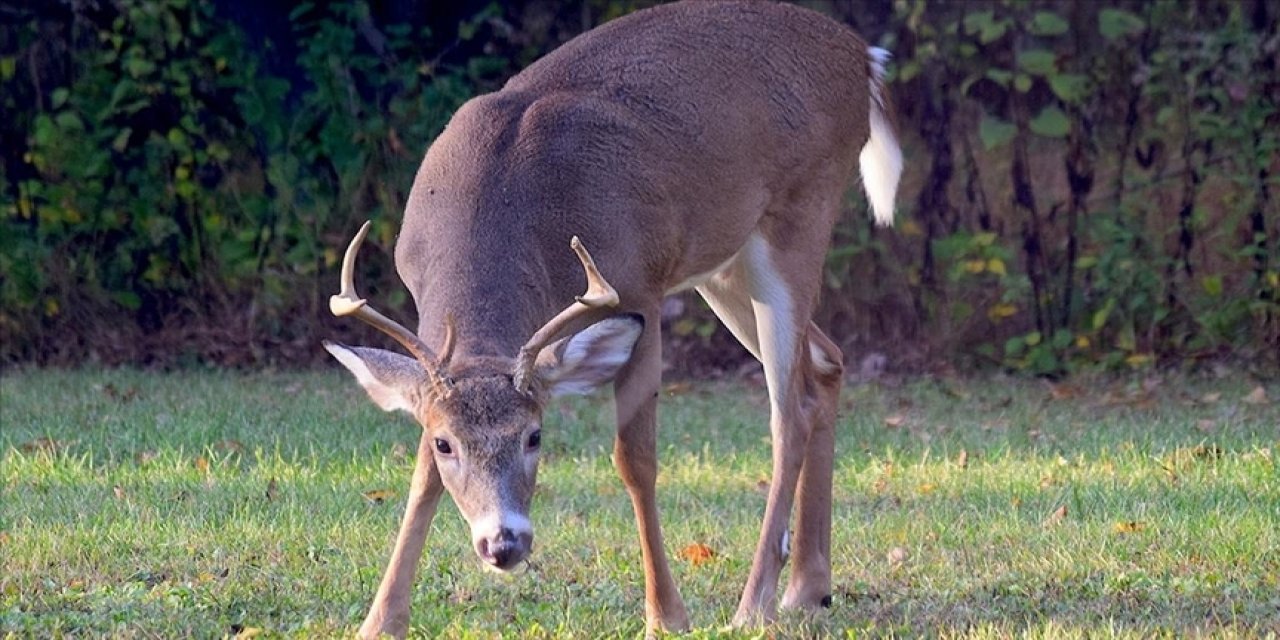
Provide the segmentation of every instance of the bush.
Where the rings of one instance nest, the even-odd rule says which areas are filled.
[[[6,121],[0,123],[0,320],[2,361],[248,364],[310,361],[319,335],[366,331],[327,318],[340,248],[363,219],[375,220],[361,286],[406,322],[414,315],[388,257],[420,155],[457,106],[586,26],[634,9],[643,2],[527,3],[410,11],[399,19],[364,2],[302,4],[284,19],[292,31],[271,35],[292,55],[283,69],[274,43],[253,40],[209,3],[181,0],[117,0],[96,5],[54,3],[12,10],[0,35],[0,72]],[[1275,198],[1280,140],[1277,10],[1267,2],[1164,0],[1119,8],[1072,2],[945,4],[903,0],[840,16],[844,3],[817,3],[895,51],[893,91],[910,160],[895,231],[875,230],[865,218],[860,194],[852,192],[830,254],[821,319],[851,352],[884,351],[905,369],[950,361],[1060,375],[1081,367],[1136,367],[1228,357],[1275,362],[1280,349],[1280,221]],[[694,304],[670,328],[687,368],[728,341],[704,306]],[[713,367],[733,368],[718,354]]]

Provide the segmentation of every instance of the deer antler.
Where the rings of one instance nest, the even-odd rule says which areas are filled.
[[[574,236],[571,241],[571,246],[581,262],[587,278],[587,288],[583,295],[575,297],[575,301],[536,331],[519,352],[513,372],[514,386],[523,393],[528,392],[534,366],[539,353],[547,346],[565,335],[581,329],[601,310],[617,306],[619,302],[618,293],[603,277],[590,254],[578,237]]]
[[[330,297],[330,310],[336,316],[352,316],[387,334],[398,342],[422,364],[433,386],[447,390],[452,384],[445,372],[455,344],[455,328],[452,314],[447,318],[443,357],[437,358],[430,348],[415,334],[400,324],[388,318],[369,305],[368,301],[359,297],[354,286],[355,259],[372,223],[366,221],[349,245],[345,253],[341,273],[341,292]]]

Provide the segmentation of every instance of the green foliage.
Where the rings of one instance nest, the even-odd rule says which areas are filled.
[[[969,186],[968,212],[944,178],[923,188],[944,192],[958,210],[918,211],[927,246],[906,260],[936,259],[949,278],[943,284],[913,283],[920,306],[931,313],[926,326],[948,326],[954,349],[1019,370],[1052,376],[1089,366],[1133,368],[1227,353],[1273,361],[1280,350],[1280,303],[1274,283],[1280,279],[1280,229],[1277,225],[1275,154],[1280,145],[1280,122],[1271,56],[1280,44],[1275,35],[1249,26],[1238,4],[1196,5],[1167,1],[1146,4],[1141,14],[1090,5],[956,5],[924,17],[923,2],[898,3],[898,20],[911,35],[912,48],[900,52],[897,97],[910,92],[919,70],[930,64],[934,86],[958,86],[959,112],[974,115],[952,123],[947,149],[926,138],[932,154],[947,154],[980,143],[981,152],[956,159]],[[1005,270],[997,278],[984,266],[992,247],[1002,247]],[[1051,157],[1064,169],[1065,190],[1043,171]],[[984,185],[994,180],[1009,186],[988,198]],[[990,206],[985,221],[971,210]]]
[[[291,14],[303,50],[298,60],[304,80],[298,88],[264,70],[261,56],[235,27],[216,15],[209,2],[121,0],[108,22],[79,21],[69,27],[86,46],[71,59],[75,67],[32,117],[25,158],[31,176],[17,183],[15,201],[3,210],[4,240],[1,323],[18,335],[1,356],[32,356],[48,347],[42,336],[133,314],[142,331],[162,330],[195,317],[251,325],[261,317],[279,332],[299,309],[314,309],[329,287],[319,284],[336,263],[335,242],[366,217],[378,221],[374,242],[388,246],[422,151],[454,110],[503,65],[487,57],[471,58],[466,69],[455,69],[426,58],[432,37],[395,24],[371,38],[367,4],[302,5]],[[369,275],[375,285],[393,282],[385,270]],[[42,27],[34,15],[26,26],[33,35]]]
[[[587,24],[619,16],[648,3],[592,0],[573,12],[519,22],[513,9],[496,4],[446,29],[378,22],[376,5],[359,2],[298,4],[289,17],[296,73],[272,64],[273,42],[252,42],[210,4],[182,0],[120,0],[60,16],[21,8],[0,39],[0,102],[10,119],[0,124],[0,360],[78,361],[87,353],[106,362],[246,362],[313,358],[342,243],[363,219],[373,219],[372,250],[359,280],[400,318],[412,315],[387,256],[421,155],[456,108]],[[885,42],[895,53],[893,96],[911,162],[933,165],[900,195],[898,231],[877,231],[861,216],[843,217],[826,264],[823,326],[877,350],[877,336],[931,353],[1055,376],[1091,366],[1126,368],[1228,355],[1274,361],[1280,350],[1280,229],[1277,200],[1280,111],[1274,84],[1276,35],[1252,21],[1276,22],[1273,10],[1249,13],[1234,2],[1160,0],[1121,10],[1088,3],[942,3],[901,0],[886,19]],[[705,307],[671,323],[672,335],[714,349],[723,335]],[[860,193],[845,208],[862,209]]]

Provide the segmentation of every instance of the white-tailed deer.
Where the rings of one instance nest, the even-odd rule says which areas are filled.
[[[744,346],[763,363],[771,409],[772,478],[753,564],[734,619],[737,625],[772,621],[780,570],[788,556],[788,532],[795,503],[793,568],[781,606],[809,608],[830,604],[833,428],[842,373],[842,352],[811,320],[833,225],[854,170],[859,167],[876,222],[889,224],[902,163],[882,82],[884,54],[827,16],[794,6],[750,1],[694,1],[640,11],[581,35],[528,67],[498,91],[466,102],[426,153],[413,186],[395,253],[398,273],[414,297],[420,318],[416,334],[380,315],[356,295],[351,274],[364,229],[348,247],[334,313],[359,317],[394,337],[413,357],[376,349],[325,344],[381,408],[410,412],[424,428],[408,503],[391,559],[360,635],[406,634],[415,569],[440,496],[447,488],[470,527],[475,552],[490,566],[508,570],[528,556],[533,534],[527,514],[536,476],[543,409],[554,395],[587,392],[613,380],[617,422],[614,461],[633,503],[645,571],[648,630],[685,630],[689,619],[668,566],[655,498],[657,403],[661,381],[659,308],[664,296],[694,287]]]

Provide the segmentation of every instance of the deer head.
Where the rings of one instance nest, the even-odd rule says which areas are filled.
[[[390,335],[415,357],[411,358],[380,349],[347,346],[326,341],[325,348],[350,371],[376,404],[386,411],[404,411],[414,416],[432,440],[434,461],[445,487],[469,525],[475,552],[487,565],[506,572],[529,556],[534,534],[528,515],[540,455],[543,410],[549,399],[562,395],[589,393],[612,378],[627,361],[643,327],[638,315],[612,315],[618,296],[597,269],[591,257],[576,236],[570,244],[581,260],[588,279],[588,291],[545,325],[511,358],[488,356],[452,359],[458,329],[450,318],[439,356],[415,334],[377,312],[354,292],[354,260],[369,228],[366,222],[349,246],[343,262],[341,292],[331,298],[331,311],[338,316],[354,316]]]

